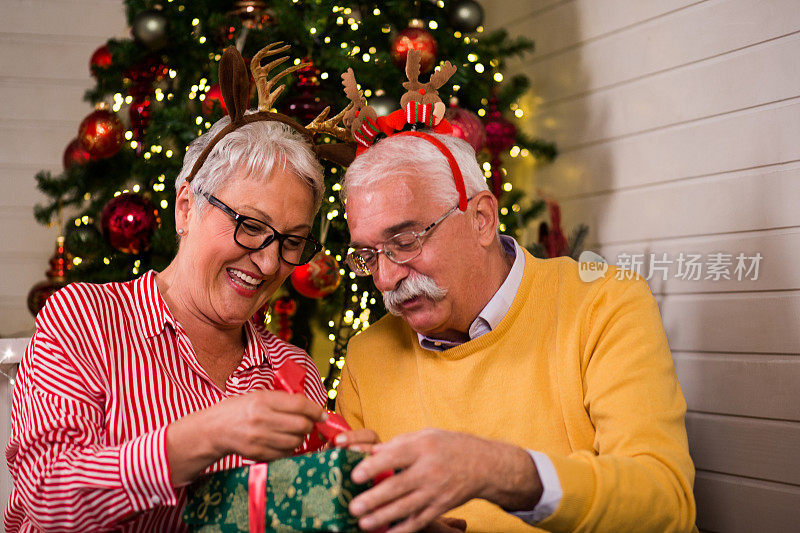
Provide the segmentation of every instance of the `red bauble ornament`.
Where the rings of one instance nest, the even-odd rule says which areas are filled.
[[[149,248],[152,235],[161,222],[157,210],[149,200],[139,194],[129,193],[124,193],[110,200],[103,209],[101,216],[101,225],[104,237],[112,247],[124,253],[135,254],[141,253]]]
[[[290,341],[293,334],[291,317],[294,316],[297,310],[297,303],[293,299],[284,296],[276,300],[273,305],[273,311],[277,318],[277,336],[286,342]]]
[[[160,59],[156,56],[150,55],[143,61],[133,66],[124,72],[124,76],[132,81],[132,87],[128,90],[132,95],[137,94],[149,94],[152,90],[152,84],[162,80],[166,77],[169,71],[168,67],[162,63]]]
[[[28,293],[27,300],[27,305],[30,312],[35,317],[44,306],[48,298],[53,294],[66,285],[66,283],[57,282],[46,280],[35,284]]]
[[[262,30],[266,26],[270,26],[275,24],[275,20],[274,13],[267,8],[267,3],[263,0],[235,0],[233,8],[230,14],[239,16],[242,22],[243,27],[250,29]]]
[[[67,253],[65,249],[65,239],[62,235],[57,238],[54,255],[49,259],[50,269],[45,273],[48,279],[34,285],[29,292],[27,300],[27,304],[30,311],[35,317],[44,306],[47,298],[66,285],[66,272],[70,269],[70,264]]]
[[[151,110],[150,108],[151,102],[146,96],[138,95],[134,97],[129,109],[130,126],[135,140],[140,141],[143,137],[150,120]]]
[[[103,45],[96,50],[92,55],[90,59],[90,71],[95,75],[99,71],[109,67],[112,63],[112,57],[107,45]]]
[[[321,298],[334,292],[338,287],[341,281],[341,275],[339,271],[339,264],[333,256],[329,255],[322,251],[317,254],[308,264],[296,267],[291,276],[291,280],[294,287],[300,294],[310,298]]]
[[[69,169],[74,165],[81,165],[87,163],[91,160],[91,156],[81,143],[78,138],[74,138],[66,147],[63,157],[63,164],[65,169]]]
[[[486,136],[486,147],[493,153],[498,153],[508,150],[514,145],[517,133],[517,129],[515,125],[508,120],[497,110],[494,104],[484,120],[484,124]]]
[[[450,123],[453,128],[453,135],[466,141],[472,146],[476,153],[480,151],[484,146],[486,142],[486,132],[483,123],[477,115],[465,109],[458,107],[456,102],[452,102],[450,106],[445,113],[444,118]]]
[[[503,175],[501,167],[500,153],[511,148],[514,144],[517,133],[517,129],[515,125],[503,117],[497,107],[498,100],[494,95],[490,101],[490,110],[484,122],[486,134],[486,146],[491,154],[491,158],[490,162],[492,169],[492,176],[491,180],[493,193],[497,198],[501,198]]]
[[[424,29],[424,22],[418,19],[415,19],[409,22],[409,27],[399,32],[392,42],[391,47],[391,57],[396,66],[402,69],[405,69],[407,53],[411,49],[415,49],[420,51],[420,66],[421,72],[428,72],[433,68],[436,61],[437,47],[437,42],[431,33]]]
[[[298,83],[297,85],[298,91],[296,96],[294,95],[288,99],[288,104],[284,109],[285,114],[289,115],[302,123],[309,123],[323,111],[328,105],[318,95],[320,85],[319,78],[319,70],[306,57],[305,62],[310,64],[297,71]]]
[[[208,115],[213,111],[214,103],[218,103],[222,109],[223,113],[227,114],[227,109],[223,99],[220,86],[215,84],[210,87],[209,91],[205,93],[205,97],[202,102],[201,106],[203,115]]]
[[[124,127],[117,115],[106,109],[101,108],[94,111],[85,118],[79,126],[78,138],[83,146],[93,158],[109,158],[119,152],[124,141]]]

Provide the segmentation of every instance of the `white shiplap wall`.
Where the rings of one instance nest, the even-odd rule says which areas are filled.
[[[63,151],[70,140],[76,136],[79,123],[93,108],[82,99],[85,90],[93,86],[88,67],[90,55],[109,38],[125,35],[124,4],[119,0],[0,0],[0,337],[30,336],[33,330],[33,318],[27,310],[26,297],[33,284],[45,278],[49,258],[53,252],[57,229],[40,226],[33,217],[33,206],[45,198],[37,191],[34,176],[41,169],[61,172]],[[0,446],[5,447],[10,434],[10,404],[11,392],[6,374],[14,374],[14,365],[0,364]],[[0,462],[0,507],[4,508],[12,485],[4,457]],[[0,340],[0,359],[13,353],[17,359],[24,348],[24,341]]]
[[[0,5],[0,244],[0,336],[19,336],[32,333],[33,319],[26,307],[27,292],[35,283],[45,278],[49,258],[53,252],[58,229],[40,226],[33,217],[33,206],[45,198],[37,191],[34,176],[39,170],[61,171],[64,147],[76,136],[79,123],[93,108],[82,99],[85,90],[94,85],[88,67],[90,55],[109,38],[125,35],[124,4],[119,0],[1,0]]]
[[[515,164],[515,183],[560,199],[568,227],[583,221],[591,226],[590,246],[613,262],[622,253],[666,254],[672,260],[684,253],[761,253],[763,261],[756,281],[687,281],[671,278],[652,277],[651,287],[658,300],[689,409],[687,420],[691,451],[697,468],[696,492],[699,529],[713,532],[796,531],[800,526],[800,312],[800,5],[796,0],[525,0],[485,0],[488,29],[501,27],[536,40],[536,52],[511,66],[532,78],[532,95],[524,99],[524,130],[558,142],[561,154],[555,163],[535,169],[524,163]]]

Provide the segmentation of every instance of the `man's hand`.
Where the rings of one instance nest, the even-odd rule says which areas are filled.
[[[426,527],[424,528],[423,533],[463,533],[466,531],[467,523],[465,520],[456,518],[440,517],[432,522]]]
[[[484,498],[510,510],[532,509],[540,498],[542,489],[536,468],[529,454],[520,448],[505,443],[487,440],[467,434],[429,429],[399,436],[387,443],[374,445],[373,455],[363,460],[353,471],[351,476],[354,482],[363,483],[387,470],[402,470],[398,473],[355,498],[350,505],[350,512],[359,519],[361,529],[373,529],[400,521],[389,533],[405,533],[419,530],[444,513],[474,498]]]
[[[334,438],[334,445],[341,447],[347,447],[350,449],[367,453],[372,453],[374,445],[380,442],[379,438],[373,430],[367,429],[358,429],[341,433]]]

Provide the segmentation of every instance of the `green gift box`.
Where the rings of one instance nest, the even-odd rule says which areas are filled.
[[[298,532],[358,532],[357,520],[348,513],[348,504],[356,496],[370,487],[371,483],[358,485],[351,481],[350,472],[364,457],[363,453],[342,449],[332,449],[273,461],[268,464],[267,474],[266,531],[281,533]],[[183,518],[190,531],[208,533],[249,532],[249,466],[208,474],[188,487],[188,501],[184,511]]]

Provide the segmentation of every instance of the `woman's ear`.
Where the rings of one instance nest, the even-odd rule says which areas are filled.
[[[184,181],[179,188],[176,195],[175,212],[175,228],[183,231],[184,236],[188,230],[189,221],[195,213],[194,199],[191,189],[190,183]]]
[[[479,241],[482,245],[487,246],[491,245],[496,238],[499,221],[498,214],[498,203],[496,198],[490,191],[481,191],[475,196],[471,202],[474,212],[473,216],[474,226],[477,232]]]

